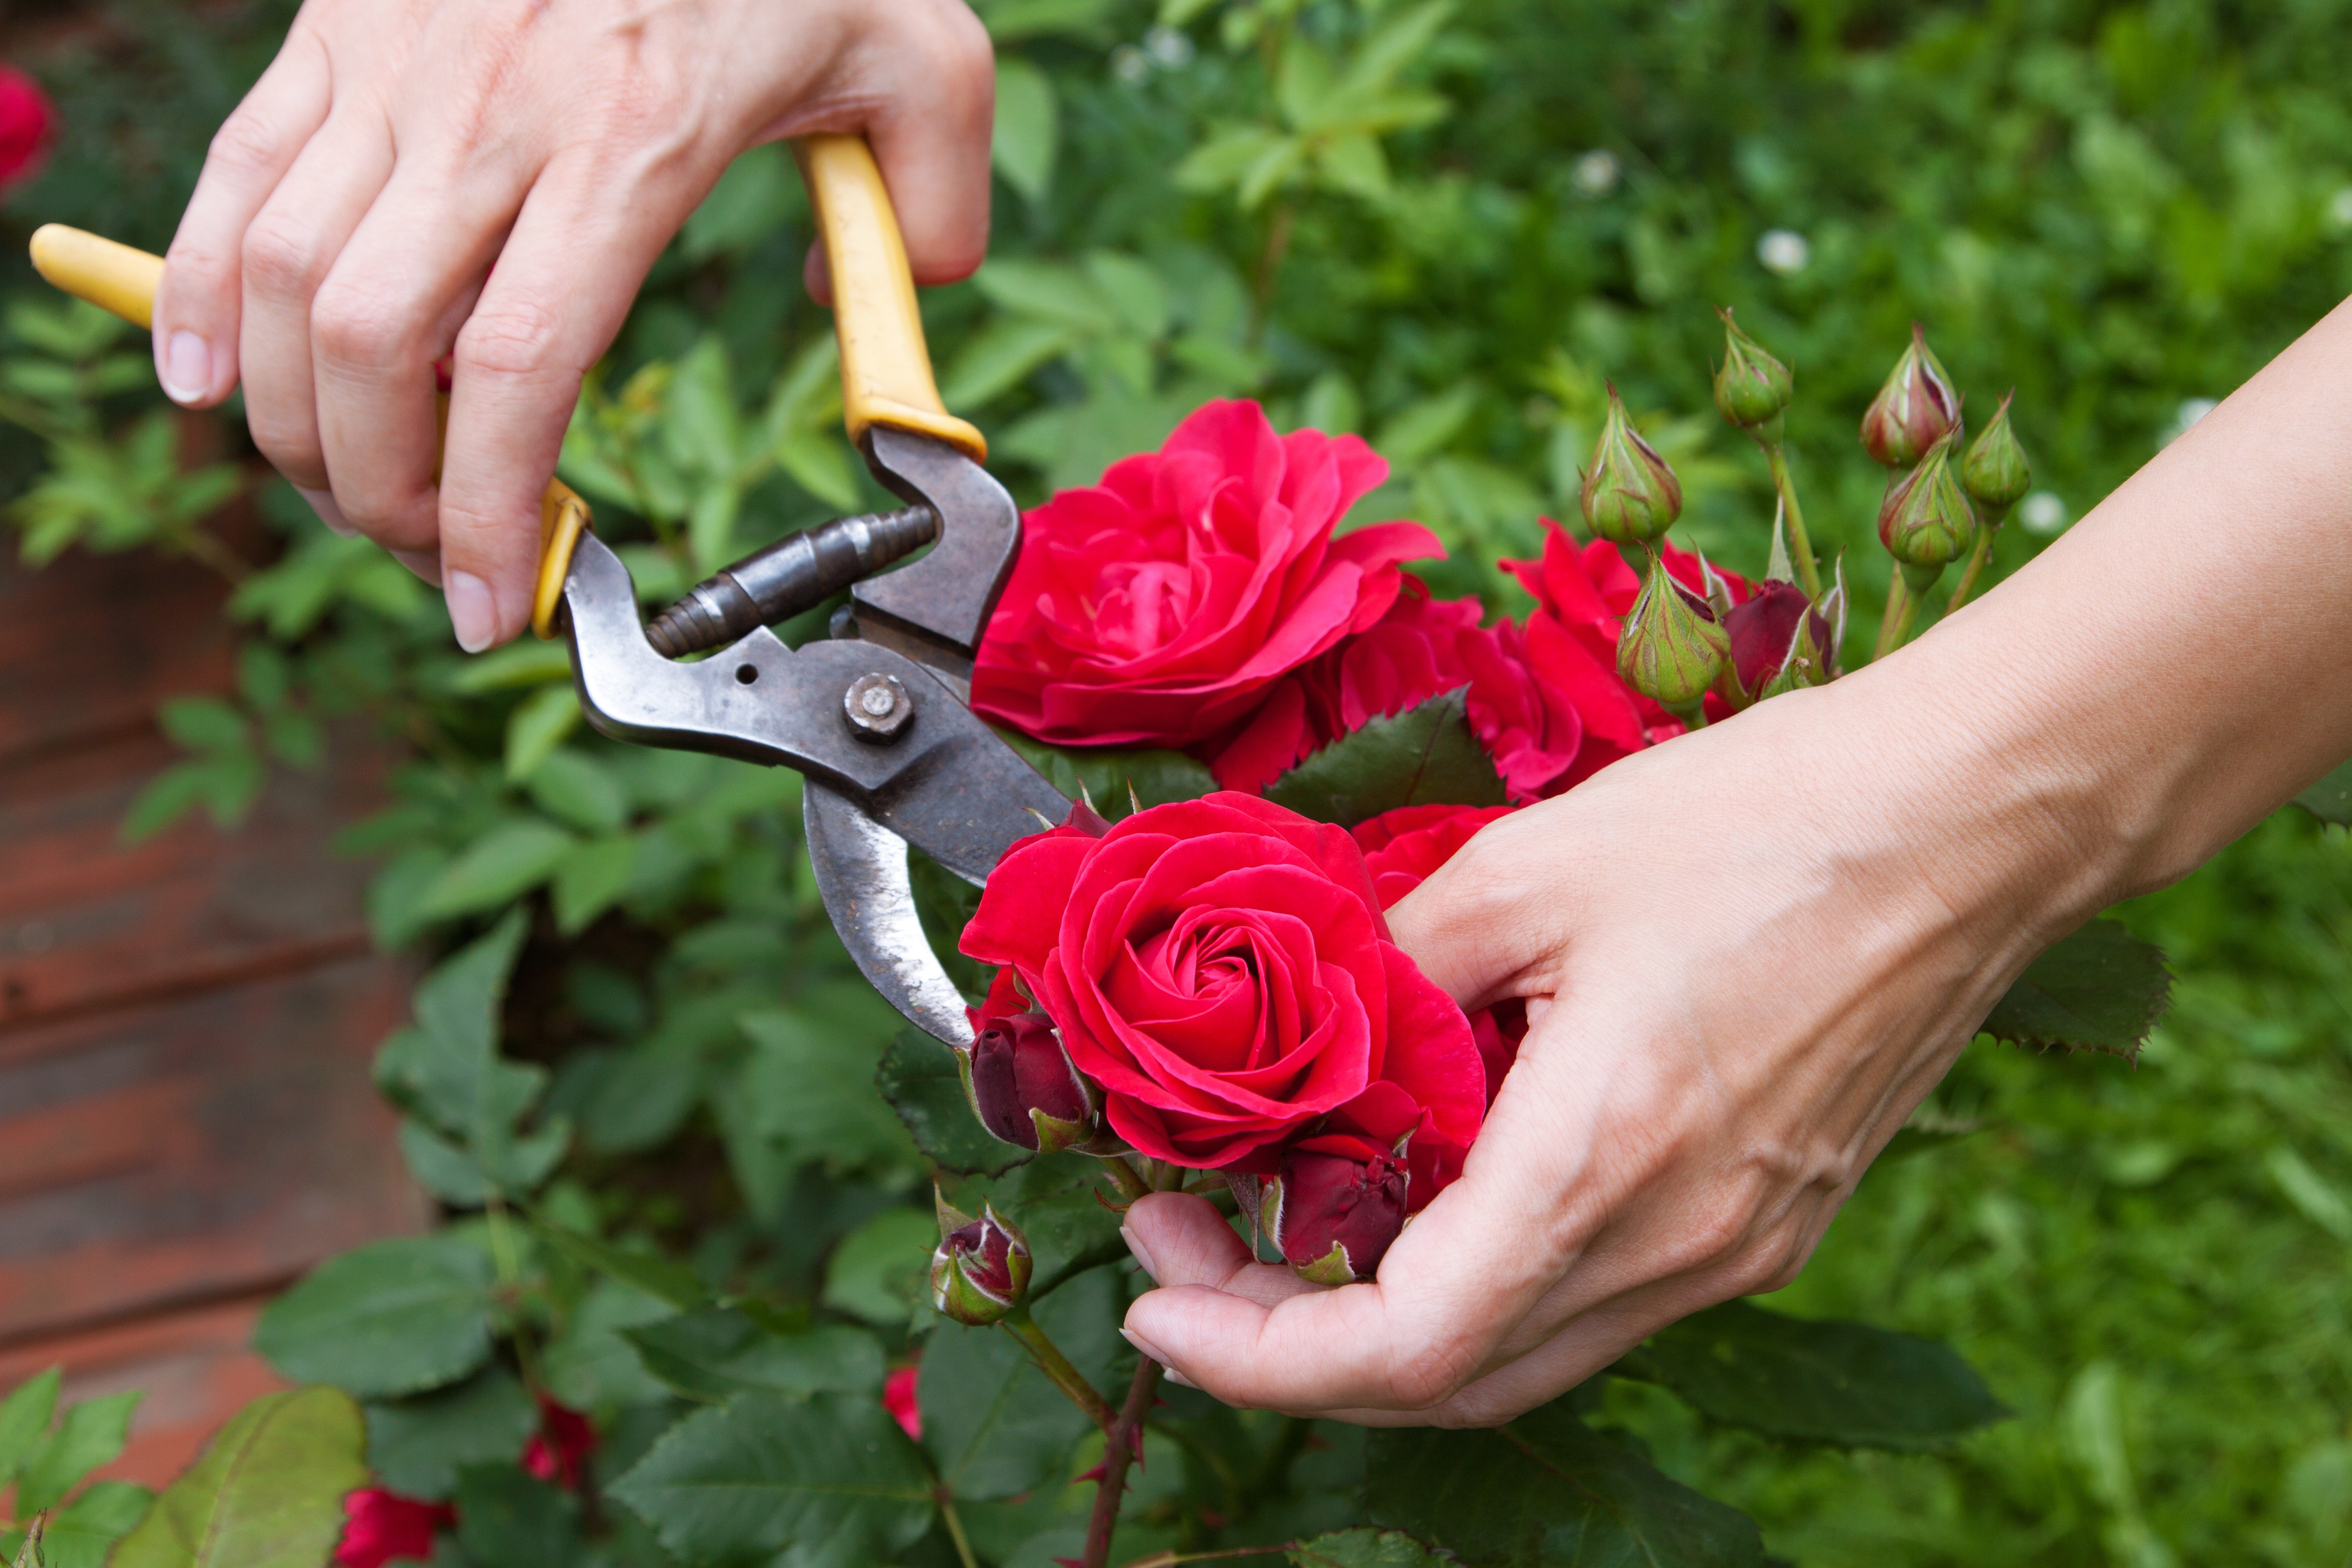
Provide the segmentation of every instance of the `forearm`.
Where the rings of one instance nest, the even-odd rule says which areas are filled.
[[[1994,812],[2038,844],[2037,818],[2072,847],[2062,867],[2041,847],[2013,858],[2016,871],[2045,880],[2032,914],[2062,924],[2187,873],[2352,751],[2352,304],[2339,308],[2127,482],[2021,573],[1881,667],[1858,673],[1850,696],[1929,739],[1917,755],[1973,800],[1956,820]]]

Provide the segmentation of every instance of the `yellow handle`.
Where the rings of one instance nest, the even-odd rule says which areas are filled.
[[[163,258],[86,232],[51,223],[37,228],[30,240],[31,260],[41,276],[53,285],[143,328],[152,328],[152,304],[164,268]]]
[[[862,136],[828,134],[802,137],[794,147],[824,244],[833,292],[845,397],[845,422],[853,443],[875,424],[938,437],[979,461],[986,458],[986,441],[975,426],[947,413],[934,381],[908,258],[892,204],[872,153]]]
[[[164,267],[163,258],[67,226],[49,224],[37,228],[31,239],[31,260],[41,276],[58,289],[99,306],[142,328],[152,330],[153,303]],[[532,630],[543,640],[553,637],[553,622],[578,537],[592,521],[586,502],[559,479],[551,479],[541,502],[541,554],[533,603]],[[442,399],[439,412],[446,422],[447,400]]]

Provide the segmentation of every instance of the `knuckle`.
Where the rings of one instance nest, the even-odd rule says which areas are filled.
[[[1391,1370],[1388,1378],[1390,1392],[1400,1407],[1423,1411],[1445,1404],[1468,1383],[1475,1369],[1475,1360],[1465,1346],[1442,1342],[1430,1344],[1400,1359]]]
[[[508,376],[536,377],[566,368],[560,363],[562,322],[559,314],[534,300],[512,298],[478,307],[458,334],[455,353],[459,371]]]
[[[311,331],[320,353],[332,363],[359,366],[383,366],[397,360],[415,334],[411,314],[378,290],[330,280],[319,289],[310,312]]]
[[[249,108],[240,108],[225,121],[209,143],[207,162],[232,174],[265,174],[275,171],[284,160],[289,137],[262,115]]]
[[[247,227],[241,247],[242,270],[248,288],[266,299],[299,299],[311,294],[324,270],[324,253],[316,230],[282,211],[266,210]]]

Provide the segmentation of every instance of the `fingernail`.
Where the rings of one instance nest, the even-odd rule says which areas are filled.
[[[387,552],[414,574],[436,589],[443,586],[442,566],[437,552],[392,550]]]
[[[1134,1349],[1143,1355],[1166,1365],[1169,1360],[1158,1348],[1133,1331],[1122,1326],[1119,1331]]]
[[[212,377],[211,352],[204,338],[190,331],[178,330],[169,335],[159,373],[164,392],[177,403],[193,404],[201,401],[208,393]]]
[[[496,637],[496,608],[487,584],[471,573],[444,570],[444,591],[457,641],[467,653],[478,653],[488,647]]]
[[[1199,1390],[1199,1385],[1172,1367],[1164,1367],[1164,1379],[1189,1389]]]
[[[1159,1279],[1159,1271],[1149,1249],[1129,1225],[1122,1224],[1119,1233],[1138,1265],[1157,1283]]]
[[[349,523],[341,512],[331,491],[307,489],[296,486],[297,492],[332,532],[348,537],[358,533],[356,527]]]

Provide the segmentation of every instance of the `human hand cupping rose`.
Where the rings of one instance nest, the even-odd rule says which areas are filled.
[[[696,0],[648,8],[622,0],[583,0],[564,6],[455,0],[311,0],[298,16],[279,55],[217,136],[170,251],[153,317],[156,364],[165,390],[187,406],[214,406],[242,382],[255,442],[333,527],[367,533],[445,588],[458,641],[473,651],[514,636],[530,616],[540,504],[585,371],[604,354],[659,251],[738,153],[757,142],[820,131],[865,132],[891,190],[917,280],[962,278],[981,263],[988,228],[992,54],[982,26],[960,0],[825,0],[790,5]],[[435,361],[454,353],[447,450],[436,469]]]
[[[1901,660],[1622,760],[1567,795],[1496,820],[1388,914],[1397,939],[1426,974],[1467,1006],[1525,997],[1530,1028],[1458,1180],[1437,1195],[1389,1249],[1374,1285],[1321,1291],[1282,1267],[1257,1264],[1216,1212],[1197,1197],[1151,1195],[1129,1213],[1130,1246],[1160,1286],[1134,1303],[1126,1323],[1138,1345],[1221,1400],[1377,1423],[1496,1423],[1558,1395],[1668,1322],[1727,1297],[1774,1288],[1794,1275],[1869,1161],[1944,1071],[2010,977],[2100,896],[2065,865],[2046,823],[1992,776],[1956,788],[1969,748],[1899,721],[1913,698]],[[2047,846],[2050,875],[1968,847],[1987,839]]]

